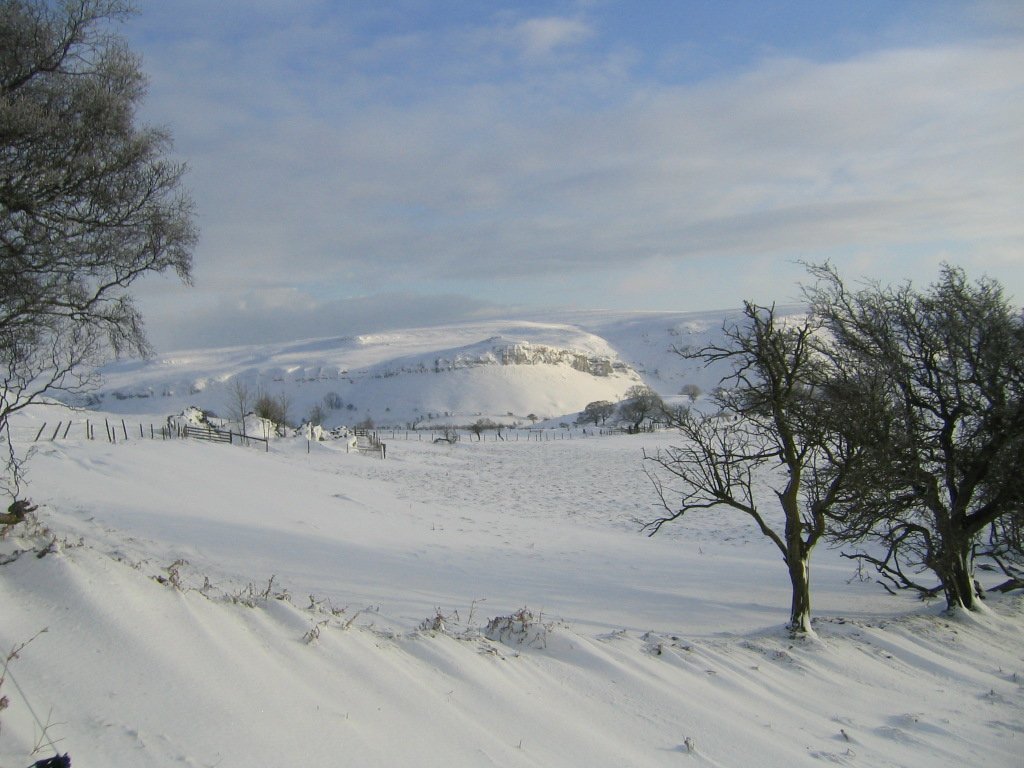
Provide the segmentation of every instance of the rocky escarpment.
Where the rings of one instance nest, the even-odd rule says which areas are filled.
[[[597,377],[606,377],[618,374],[630,374],[633,370],[620,360],[608,356],[596,355],[574,350],[527,342],[508,342],[496,337],[480,344],[453,350],[449,354],[415,361],[406,361],[401,365],[387,365],[377,373],[377,377],[388,377],[404,373],[448,372],[486,366],[545,365],[566,365],[578,371]]]

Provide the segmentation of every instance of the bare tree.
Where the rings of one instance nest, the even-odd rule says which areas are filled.
[[[5,489],[12,498],[18,493],[22,472],[7,429],[10,416],[49,395],[79,393],[94,383],[91,368],[109,353],[148,353],[141,316],[127,290],[142,275],[173,269],[184,282],[190,281],[191,256],[196,240],[191,201],[181,188],[183,166],[167,160],[171,139],[165,131],[137,125],[134,113],[146,90],[138,59],[108,27],[108,22],[122,20],[130,10],[125,0],[67,0],[60,3],[24,0],[0,4],[0,431],[7,443]]]
[[[339,393],[331,391],[325,394],[322,401],[325,408],[332,410],[341,410],[344,404]]]
[[[625,397],[618,407],[618,412],[621,419],[630,423],[634,431],[639,431],[644,421],[652,419],[662,414],[665,408],[663,400],[651,388],[644,385],[633,385],[626,393]]]
[[[478,441],[482,440],[482,436],[485,431],[493,429],[497,429],[499,425],[492,420],[487,418],[479,419],[469,426],[469,431],[477,437]]]
[[[228,387],[229,409],[229,417],[240,423],[243,436],[246,430],[245,418],[253,409],[253,395],[247,384],[237,376]]]
[[[592,423],[596,426],[603,423],[615,413],[616,407],[612,402],[605,400],[601,400],[588,403],[580,414],[579,422],[583,424]]]
[[[945,266],[937,283],[920,292],[908,284],[893,288],[870,284],[857,291],[849,290],[831,266],[809,267],[817,282],[806,293],[835,341],[830,348],[843,383],[842,399],[854,404],[836,426],[867,449],[867,458],[856,474],[857,493],[838,509],[831,535],[841,542],[876,545],[853,555],[872,563],[890,584],[927,594],[943,591],[948,609],[976,609],[978,593],[974,577],[974,548],[985,531],[996,535],[993,551],[1000,552],[1000,532],[1009,533],[1024,506],[1024,320],[1007,300],[999,283],[985,279],[970,283],[961,269]],[[931,571],[940,585],[921,584],[919,574]]]
[[[774,309],[746,303],[744,324],[724,327],[725,342],[680,354],[708,365],[723,361],[733,364],[733,372],[711,396],[720,411],[716,415],[702,414],[686,407],[667,415],[683,437],[681,445],[646,456],[650,476],[666,513],[644,526],[654,536],[666,523],[682,519],[687,513],[711,510],[735,511],[749,516],[762,534],[778,548],[787,567],[791,585],[790,630],[795,633],[811,633],[810,554],[825,532],[827,511],[843,493],[847,465],[856,460],[856,452],[843,438],[822,428],[823,399],[819,395],[824,362],[811,343],[818,326],[808,317],[788,324],[775,317]]]
[[[286,391],[281,391],[276,398],[277,407],[280,415],[280,424],[284,427],[292,426],[291,418],[292,398]]]
[[[276,397],[260,389],[256,395],[253,407],[255,415],[273,424],[279,433],[290,425],[289,418],[289,412],[291,405],[291,398],[287,393],[282,391]]]
[[[317,403],[311,407],[308,416],[308,421],[311,425],[318,426],[322,426],[326,416],[324,408],[321,404]]]
[[[689,383],[682,387],[680,394],[681,394],[687,397],[691,403],[695,403],[702,393],[701,389],[697,384]]]
[[[442,442],[453,444],[459,441],[459,436],[458,431],[453,425],[443,425],[439,427],[441,434],[442,435],[434,440],[435,443]]]

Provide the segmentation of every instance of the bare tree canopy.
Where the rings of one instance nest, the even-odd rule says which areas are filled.
[[[822,537],[858,548],[845,554],[874,564],[887,586],[945,595],[948,609],[977,609],[980,590],[974,578],[975,558],[980,553],[998,564],[1010,578],[1001,588],[1019,588],[1024,560],[1021,527],[1024,499],[1024,315],[1006,299],[999,284],[986,278],[971,283],[960,268],[944,267],[937,282],[921,292],[908,284],[890,288],[871,283],[851,291],[828,264],[808,266],[815,283],[804,290],[811,309],[807,317],[785,323],[768,308],[746,304],[746,325],[723,328],[725,341],[684,355],[707,363],[730,362],[734,371],[710,397],[715,413],[680,408],[669,415],[684,439],[680,446],[646,457],[665,514],[647,525],[652,532],[688,513],[727,508],[749,515],[764,535],[778,547],[788,567],[794,594],[790,625],[796,632],[809,628],[809,554]],[[920,583],[926,572],[938,577],[938,585]]]
[[[1008,302],[999,283],[986,279],[970,282],[960,268],[944,267],[937,282],[922,291],[909,286],[887,287],[870,284],[851,291],[828,265],[810,268],[817,281],[806,293],[833,340],[829,350],[835,363],[835,399],[855,405],[834,425],[865,448],[867,458],[856,474],[857,491],[840,507],[831,525],[833,537],[841,541],[875,545],[857,555],[873,563],[890,584],[927,593],[943,591],[949,609],[977,607],[977,590],[974,580],[974,551],[984,531],[990,528],[990,551],[1013,554],[1013,531],[1024,505],[1024,317]],[[939,587],[919,583],[918,574],[929,571],[939,578]]]
[[[661,397],[646,385],[633,385],[626,393],[618,408],[619,415],[622,420],[631,423],[633,431],[639,431],[644,420],[652,420],[662,416],[665,410],[665,405]]]
[[[614,414],[616,407],[612,402],[605,400],[591,402],[587,404],[579,416],[578,421],[580,424],[592,423],[596,426],[603,423]]]
[[[857,450],[841,436],[823,427],[824,401],[819,397],[820,385],[827,375],[826,361],[812,344],[819,324],[807,317],[792,323],[776,316],[773,308],[747,303],[744,323],[723,328],[725,342],[679,353],[706,364],[727,361],[734,371],[710,397],[718,412],[702,413],[690,408],[678,408],[667,417],[683,439],[680,445],[645,457],[665,514],[646,525],[652,536],[666,524],[690,513],[729,511],[745,514],[780,551],[790,577],[792,596],[789,627],[793,633],[811,633],[810,554],[825,532],[827,511],[843,494],[848,465],[857,461]]]
[[[182,187],[183,165],[168,158],[172,141],[165,130],[138,125],[135,115],[146,85],[138,59],[109,27],[132,10],[125,0],[3,0],[0,4],[0,356],[0,430],[10,414],[38,401],[43,395],[78,390],[88,383],[90,368],[110,352],[146,354],[149,350],[140,314],[127,290],[142,275],[173,270],[185,283],[190,280],[192,252],[197,239],[191,199]],[[18,464],[12,452],[7,463],[8,491],[17,492]]]

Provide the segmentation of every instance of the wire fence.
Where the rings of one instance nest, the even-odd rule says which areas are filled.
[[[490,427],[478,430],[471,427],[438,427],[415,429],[384,428],[380,429],[354,429],[351,433],[355,439],[352,445],[358,452],[387,458],[387,439],[391,441],[412,441],[436,443],[531,442],[537,443],[568,440],[588,439],[649,430],[614,427],[573,425],[554,428]],[[172,416],[163,424],[128,423],[126,419],[104,419],[60,420],[54,425],[44,421],[33,435],[23,432],[23,437],[34,443],[51,442],[84,436],[87,441],[104,440],[113,444],[135,440],[173,440],[177,439],[260,447],[269,452],[270,439],[209,425],[181,424]],[[307,450],[313,441],[307,437]]]
[[[85,419],[77,422],[78,428],[72,433],[76,420],[60,421],[51,429],[48,423],[44,421],[35,434],[32,442],[64,440],[76,434],[82,434],[77,430],[84,430],[84,437],[88,440],[104,439],[110,443],[124,442],[134,439],[149,440],[191,439],[241,445],[262,444],[265,450],[269,452],[269,439],[252,436],[230,430],[223,430],[209,425],[199,426],[192,424],[178,424],[172,419],[159,427],[153,424],[134,423],[130,425],[123,419],[114,422],[104,417],[101,432],[99,420]]]
[[[553,428],[529,428],[511,427],[498,429],[491,427],[478,431],[468,427],[417,429],[406,429],[382,428],[377,430],[378,436],[385,436],[392,440],[435,442],[548,442],[552,441],[584,439],[621,434],[635,433],[632,429],[624,427],[592,427],[572,426]],[[646,428],[635,431],[653,431]]]

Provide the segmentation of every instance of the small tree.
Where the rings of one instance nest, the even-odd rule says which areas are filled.
[[[584,424],[588,423],[592,423],[596,426],[599,424],[604,424],[607,419],[615,413],[616,405],[606,400],[601,400],[592,402],[587,404],[581,413],[579,421]]]
[[[283,391],[278,394],[276,400],[278,409],[280,416],[280,424],[285,427],[293,426],[291,422],[290,413],[292,405],[292,398],[287,392]]]
[[[240,423],[243,436],[246,430],[245,417],[253,410],[253,396],[247,384],[239,378],[234,378],[228,388],[228,395],[229,405],[228,414],[231,419]]]
[[[310,424],[322,427],[325,416],[325,412],[323,408],[320,404],[313,404],[308,415],[308,420]]]
[[[443,425],[439,428],[441,433],[441,437],[435,438],[434,442],[446,442],[453,444],[459,441],[458,429],[451,425]]]
[[[482,439],[482,435],[485,431],[498,428],[498,425],[490,419],[485,418],[481,418],[469,426],[469,431],[477,437],[478,441]]]
[[[180,188],[184,167],[168,160],[171,141],[168,133],[136,124],[136,111],[146,89],[137,58],[105,24],[126,17],[130,3],[120,0],[22,0],[0,4],[0,429],[7,443],[4,488],[16,497],[22,474],[6,428],[10,415],[56,393],[77,394],[95,383],[90,371],[110,353],[148,353],[141,316],[127,290],[140,276],[173,269],[184,282],[190,281],[191,256],[196,240],[191,200]]]
[[[680,394],[686,396],[691,403],[695,403],[702,393],[701,389],[697,384],[689,383],[682,387]]]
[[[281,392],[277,396],[273,396],[259,389],[256,396],[253,408],[255,415],[275,425],[280,429],[290,426],[289,419],[289,411],[291,403],[290,397],[285,392]]]
[[[746,325],[724,327],[725,342],[680,354],[708,365],[722,360],[731,363],[734,371],[712,395],[721,412],[708,416],[684,407],[667,416],[685,439],[681,445],[646,456],[650,475],[666,513],[644,527],[654,536],[665,523],[683,518],[688,513],[714,509],[735,510],[750,517],[760,530],[779,550],[787,567],[791,586],[790,630],[795,633],[811,633],[810,554],[825,532],[826,513],[843,492],[847,466],[855,461],[856,453],[844,439],[822,428],[824,406],[818,388],[826,373],[823,360],[810,343],[818,327],[809,318],[790,324],[778,321],[773,309],[745,304]]]
[[[985,530],[995,533],[994,550],[1000,551],[999,531],[1012,532],[1011,520],[1024,505],[1024,317],[1005,298],[1000,284],[990,280],[968,281],[962,270],[944,266],[938,282],[922,293],[907,285],[889,289],[871,283],[859,291],[849,291],[834,269],[827,265],[809,268],[818,283],[806,292],[835,342],[828,347],[843,383],[842,399],[853,406],[836,412],[852,417],[834,420],[836,428],[866,447],[866,459],[855,476],[857,492],[837,510],[830,534],[841,543],[880,542],[881,550],[854,554],[874,565],[891,584],[929,594],[938,589],[919,582],[917,573],[934,572],[949,609],[978,607],[974,573],[974,547]]]
[[[634,385],[627,392],[624,399],[618,406],[618,412],[621,419],[631,424],[634,432],[639,431],[644,421],[660,415],[665,411],[664,401],[650,388],[644,385]]]

